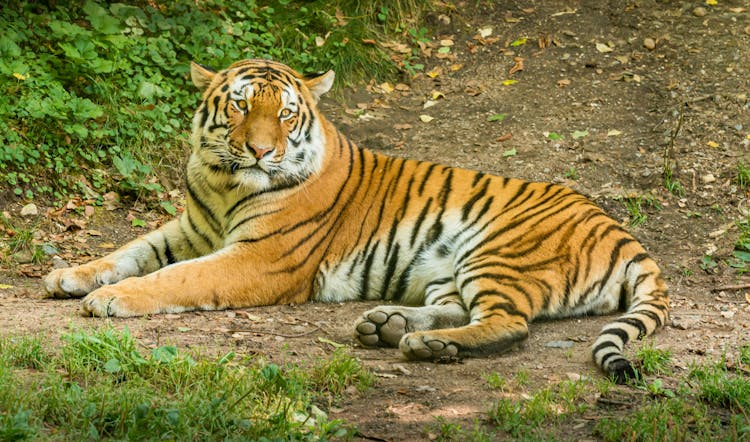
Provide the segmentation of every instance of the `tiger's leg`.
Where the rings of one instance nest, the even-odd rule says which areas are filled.
[[[170,265],[144,276],[128,278],[114,284],[102,286],[87,295],[81,302],[84,315],[127,317],[160,313],[172,313],[196,310],[219,310],[229,308],[245,307],[305,302],[309,296],[309,289],[304,287],[304,278],[290,279],[288,273],[262,266],[247,265],[247,263],[262,262],[261,256],[271,262],[279,262],[279,268],[286,268],[288,263],[276,258],[284,251],[280,248],[260,250],[239,242],[210,254]]]
[[[393,306],[379,306],[364,313],[357,323],[355,328],[358,340],[365,346],[385,346],[396,347],[405,333],[416,331],[438,329],[461,326],[468,323],[468,313],[456,289],[453,278],[446,278],[433,281],[428,284],[425,291],[425,306],[417,307]]]
[[[398,346],[409,359],[433,359],[460,354],[473,354],[502,353],[513,349],[528,337],[528,322],[531,316],[532,304],[526,290],[530,284],[520,281],[507,281],[499,282],[502,278],[489,272],[470,277],[464,277],[459,283],[464,304],[468,306],[470,320],[467,325],[448,329],[417,331],[405,334]]]
[[[210,251],[207,238],[199,236],[192,228],[185,214],[181,218],[171,221],[160,228],[130,242],[109,255],[79,266],[54,270],[45,277],[43,283],[48,296],[58,298],[81,297],[104,285],[112,284],[132,276],[140,276],[150,273],[175,262],[196,257]]]

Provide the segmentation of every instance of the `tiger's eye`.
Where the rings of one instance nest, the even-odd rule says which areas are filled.
[[[292,113],[292,112],[290,109],[286,108],[281,111],[280,116],[281,118],[285,118],[289,117]]]
[[[246,110],[248,106],[248,104],[246,100],[241,100],[237,101],[237,106],[242,110]]]

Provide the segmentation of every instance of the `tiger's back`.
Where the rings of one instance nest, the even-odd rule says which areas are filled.
[[[626,314],[605,326],[594,344],[593,355],[597,364],[620,381],[637,374],[621,353],[627,341],[649,335],[668,319],[668,296],[659,268],[635,239],[589,200],[569,189],[548,183],[533,183],[424,162],[389,157],[355,146],[318,112],[315,102],[332,85],[333,73],[307,79],[280,63],[249,59],[216,73],[194,64],[191,75],[204,96],[193,121],[193,150],[187,172],[187,209],[180,218],[101,259],[75,269],[56,270],[46,278],[47,291],[54,296],[83,296],[86,313],[118,316],[198,309],[214,309],[295,302],[385,299],[401,304],[380,306],[366,312],[355,326],[361,344],[397,346],[410,358],[431,359],[506,351],[527,337],[529,322],[536,318],[608,313],[627,305]]]

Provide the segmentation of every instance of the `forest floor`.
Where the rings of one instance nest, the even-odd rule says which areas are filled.
[[[750,167],[750,16],[746,1],[719,1],[715,7],[699,2],[642,0],[629,2],[554,1],[529,0],[514,2],[459,2],[457,11],[438,11],[427,18],[440,36],[423,44],[424,71],[405,84],[374,84],[345,92],[343,100],[324,100],[322,111],[358,144],[388,153],[525,179],[563,183],[592,198],[639,238],[665,271],[672,299],[672,322],[654,337],[654,346],[671,351],[672,377],[679,377],[693,363],[718,360],[750,342],[750,278],[742,273],[750,264],[732,255],[750,209],[750,190],[738,184],[739,163]],[[421,440],[435,437],[430,429],[438,417],[470,427],[483,419],[491,403],[501,397],[520,396],[560,380],[602,376],[591,361],[590,346],[602,326],[613,317],[595,317],[533,323],[526,345],[506,355],[442,364],[407,362],[397,349],[363,349],[354,343],[352,326],[358,316],[375,304],[313,304],[162,315],[131,319],[95,319],[80,317],[78,300],[43,300],[40,279],[53,264],[24,264],[23,256],[12,256],[0,270],[0,332],[61,334],[72,328],[110,324],[127,327],[146,347],[168,342],[209,355],[230,351],[261,355],[276,363],[301,362],[332,354],[335,342],[345,345],[377,375],[377,386],[366,394],[351,392],[329,410],[330,416],[356,424],[362,438],[376,440]],[[61,259],[74,265],[108,252],[163,221],[164,214],[143,210],[141,205],[112,204],[90,209],[79,199],[58,210],[39,207],[38,215],[20,216],[24,201],[0,196],[0,209],[15,226],[32,226],[37,239],[56,248]],[[571,425],[561,439],[596,439],[591,430],[598,417],[594,411]],[[521,372],[529,381],[492,390],[485,378],[493,372],[511,380]],[[569,341],[573,346],[563,349],[546,345],[555,341]],[[133,218],[144,221],[145,227],[133,227]],[[665,166],[673,173],[665,180]]]

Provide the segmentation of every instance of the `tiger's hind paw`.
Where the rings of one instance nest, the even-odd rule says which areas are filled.
[[[445,340],[433,335],[428,332],[415,332],[404,335],[399,344],[399,348],[409,359],[420,360],[430,360],[455,358],[459,352],[458,346],[454,343]]]
[[[365,313],[355,327],[357,338],[362,345],[370,347],[377,346],[385,346],[396,347],[401,339],[407,331],[407,320],[404,316],[397,312],[388,312],[378,309],[373,309]]]

